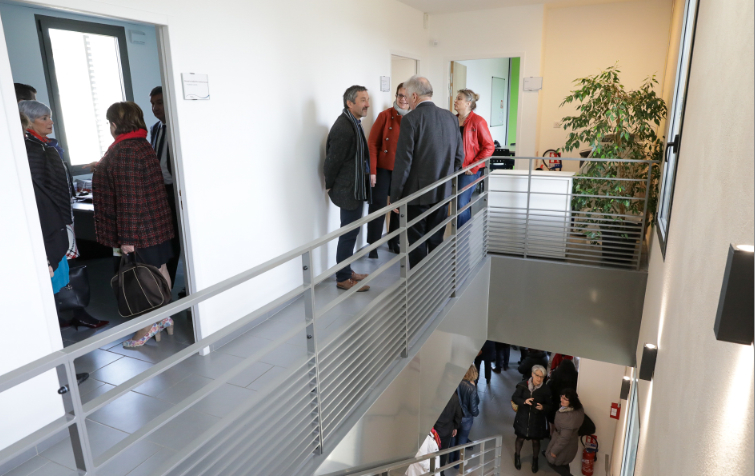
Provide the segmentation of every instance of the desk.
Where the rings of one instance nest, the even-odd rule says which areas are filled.
[[[489,214],[491,243],[488,249],[499,252],[524,255],[525,249],[528,256],[566,259],[566,248],[571,216],[571,202],[572,184],[574,172],[533,171],[530,183],[527,170],[499,170],[491,170],[489,181],[490,193]],[[528,181],[531,193],[528,195]]]

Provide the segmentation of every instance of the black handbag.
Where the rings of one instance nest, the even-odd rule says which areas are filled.
[[[111,286],[115,294],[118,305],[119,314],[123,317],[130,318],[142,315],[169,303],[171,299],[171,291],[167,280],[158,269],[154,266],[138,262],[136,258],[137,252],[121,256],[118,273],[111,280]]]
[[[77,266],[69,268],[69,283],[54,295],[56,307],[57,311],[61,312],[84,308],[88,306],[90,301],[90,291],[88,275],[88,271],[86,266]]]

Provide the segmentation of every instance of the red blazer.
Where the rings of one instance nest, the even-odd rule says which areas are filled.
[[[395,155],[402,117],[392,106],[379,114],[371,129],[368,140],[368,144],[370,156],[370,174],[374,175],[378,167],[389,170],[394,170]]]
[[[463,140],[465,156],[463,167],[466,167],[480,159],[492,156],[495,150],[495,146],[487,124],[484,118],[471,111],[464,124],[464,135]],[[478,166],[471,170],[476,174],[482,166]]]
[[[174,237],[171,212],[159,162],[154,150],[146,139],[136,138],[122,141],[111,147],[97,165],[92,179],[94,210],[94,220],[96,239],[100,244],[115,248],[125,244],[134,246],[138,249],[160,244]]]

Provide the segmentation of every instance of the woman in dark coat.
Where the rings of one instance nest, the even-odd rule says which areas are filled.
[[[546,451],[546,458],[550,466],[561,476],[571,476],[569,465],[574,459],[578,452],[578,431],[584,421],[585,415],[582,405],[575,390],[569,388],[562,390],[560,397],[560,407],[555,416],[554,431]]]
[[[515,469],[521,469],[520,453],[525,440],[531,440],[533,449],[532,473],[536,473],[538,469],[538,455],[540,451],[540,440],[549,436],[548,434],[546,416],[552,404],[551,389],[543,383],[547,372],[542,365],[534,365],[532,369],[531,378],[518,384],[511,400],[518,408],[514,423],[514,427],[516,435],[515,452]]]
[[[572,360],[562,360],[558,368],[553,371],[550,378],[547,383],[550,386],[553,398],[552,407],[547,419],[552,423],[554,421],[555,413],[560,406],[560,402],[561,392],[565,389],[575,389],[577,386],[578,374]]]
[[[102,245],[120,249],[121,254],[136,253],[137,261],[157,267],[170,285],[170,278],[165,264],[174,256],[170,241],[174,236],[171,213],[160,166],[154,150],[146,139],[147,133],[142,110],[134,102],[120,102],[112,105],[106,112],[106,117],[110,123],[111,133],[115,140],[98,164],[94,168],[93,179],[94,216],[96,239]],[[167,329],[171,335],[173,322],[171,318],[165,318],[160,322],[139,330],[132,338],[122,344],[126,348],[143,346],[154,335],[158,341],[161,329]]]

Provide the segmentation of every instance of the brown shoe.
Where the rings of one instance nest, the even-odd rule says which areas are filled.
[[[348,279],[337,283],[337,288],[345,290],[349,290],[353,287],[358,285],[357,281],[353,279]],[[357,292],[365,292],[369,290],[370,286],[366,285],[359,288]]]
[[[351,279],[355,281],[360,281],[368,277],[368,274],[359,274],[352,271]]]

